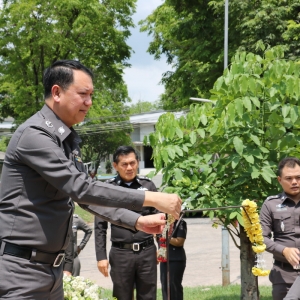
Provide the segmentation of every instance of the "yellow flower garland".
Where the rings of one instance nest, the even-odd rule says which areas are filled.
[[[241,208],[241,212],[244,222],[244,228],[251,243],[253,251],[256,253],[256,265],[252,269],[252,273],[256,276],[266,276],[270,274],[270,270],[265,270],[265,261],[262,253],[266,250],[266,246],[264,243],[261,226],[258,213],[257,212],[257,204],[253,201],[247,199],[242,202],[243,208]]]

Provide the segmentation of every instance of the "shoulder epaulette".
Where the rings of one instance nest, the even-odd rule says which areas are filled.
[[[279,199],[280,197],[280,195],[275,195],[267,197],[266,201],[272,200],[275,199]]]
[[[151,179],[145,176],[137,176],[138,179],[147,180],[147,181],[151,181]]]
[[[36,127],[38,127],[42,128],[51,133],[54,133],[55,132],[55,128],[52,122],[48,120],[43,119],[42,122],[41,122],[37,125],[34,126]]]
[[[114,177],[105,181],[107,183],[111,183],[115,181],[116,177]]]

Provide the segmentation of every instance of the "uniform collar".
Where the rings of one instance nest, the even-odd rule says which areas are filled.
[[[115,177],[115,181],[117,185],[126,184],[119,175],[119,174]],[[139,183],[140,185],[139,178],[138,180],[137,175],[132,181],[133,184],[135,181]]]
[[[280,195],[279,193],[280,200],[281,198],[282,203],[285,202],[286,199],[288,199],[292,201],[294,201],[283,191]]]
[[[75,135],[75,139],[79,139],[78,143],[79,141],[80,143],[80,139],[78,135],[72,127],[70,128],[64,124],[62,120],[55,114],[51,108],[50,108],[45,104],[41,110],[41,112],[45,119],[46,124],[49,128],[53,127],[55,131],[55,135],[59,137],[61,141],[63,141],[69,136],[71,132]]]

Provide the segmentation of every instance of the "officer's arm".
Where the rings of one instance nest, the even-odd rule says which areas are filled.
[[[79,217],[78,228],[78,229],[82,230],[85,233],[83,238],[79,246],[80,250],[83,250],[90,238],[92,234],[92,229],[80,218]]]
[[[63,271],[65,274],[70,275],[72,274],[73,265],[74,257],[74,253],[73,238],[71,238],[69,242],[68,246],[65,251],[65,255]],[[70,235],[73,236],[73,234]]]
[[[103,260],[107,260],[107,250],[106,246],[107,240],[107,233],[108,223],[100,218],[99,217],[95,217],[94,224],[95,244],[96,257],[97,261]]]
[[[173,236],[169,242],[172,245],[178,247],[182,247],[184,245],[185,239],[186,238],[179,237],[173,238]]]
[[[266,245],[266,251],[267,251],[273,254],[283,255],[283,251],[285,247],[285,246],[279,244],[273,241],[272,237],[273,221],[272,216],[272,212],[270,208],[270,205],[268,205],[268,201],[265,201],[262,206],[260,213],[260,220],[262,228],[264,240],[264,242]],[[268,200],[271,201],[273,200]]]

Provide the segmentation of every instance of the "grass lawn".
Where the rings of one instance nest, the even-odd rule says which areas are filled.
[[[231,285],[224,287],[216,285],[214,286],[210,286],[188,287],[184,288],[184,299],[189,300],[240,300],[240,285]],[[260,300],[272,300],[271,291],[271,286],[262,286],[259,288],[260,292]],[[103,296],[111,300],[112,291],[110,290],[105,290]],[[157,294],[157,300],[162,300],[161,291],[162,290],[158,289]]]
[[[87,223],[93,223],[94,221],[94,215],[93,215],[90,213],[86,211],[79,206],[75,203],[75,211],[74,213],[78,215]]]

